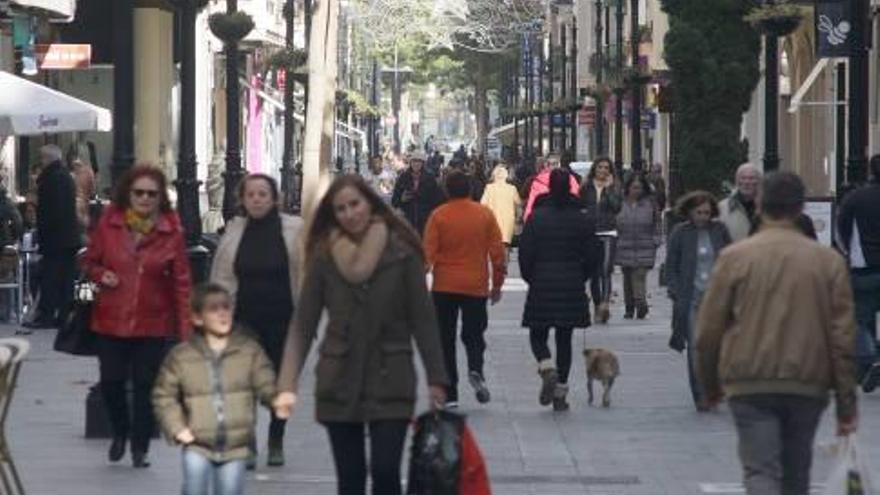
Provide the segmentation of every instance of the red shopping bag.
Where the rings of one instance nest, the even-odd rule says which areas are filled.
[[[491,495],[491,490],[485,462],[474,437],[470,429],[465,425],[462,432],[461,445],[461,457],[459,487],[459,495]]]

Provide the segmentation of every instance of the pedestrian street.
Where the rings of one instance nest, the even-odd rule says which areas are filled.
[[[575,333],[576,353],[585,345],[613,349],[621,359],[621,374],[614,388],[610,409],[587,407],[583,360],[576,354],[572,375],[571,411],[559,414],[537,404],[539,382],[528,346],[527,331],[518,326],[526,293],[520,289],[514,261],[502,302],[490,309],[486,374],[493,400],[486,406],[479,406],[465,383],[461,388],[461,411],[466,413],[488,464],[494,494],[503,495],[682,495],[742,493],[734,427],[726,409],[710,414],[696,414],[690,399],[684,357],[666,348],[671,307],[662,288],[656,286],[656,270],[649,275],[651,314],[646,321],[622,321],[619,297],[609,325]],[[92,358],[74,358],[50,350],[54,331],[37,331],[29,338],[34,348],[23,369],[7,426],[10,447],[30,495],[178,494],[181,476],[180,451],[162,441],[151,444],[152,468],[132,471],[129,461],[111,465],[106,460],[107,440],[84,440],[85,398],[89,386],[98,379],[97,362]],[[286,467],[265,468],[265,444],[261,444],[257,472],[249,474],[248,493],[263,495],[328,495],[335,492],[334,472],[325,431],[313,421],[313,362],[309,362],[297,410],[285,436]],[[873,472],[880,472],[880,398],[876,395],[862,396],[860,438]],[[833,439],[832,418],[827,411],[818,439],[813,482],[823,483],[831,458],[824,448]],[[257,432],[265,431],[269,415],[263,410]],[[6,326],[1,332],[11,336],[13,329]],[[418,411],[426,407],[422,399]]]

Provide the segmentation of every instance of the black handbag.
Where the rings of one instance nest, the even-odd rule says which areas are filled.
[[[97,336],[91,329],[91,316],[96,290],[95,285],[87,281],[80,281],[75,284],[74,301],[58,329],[53,345],[55,351],[78,356],[97,356]]]

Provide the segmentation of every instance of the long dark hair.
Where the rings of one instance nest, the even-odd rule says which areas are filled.
[[[157,184],[159,195],[159,212],[166,213],[173,210],[172,208],[167,189],[167,180],[165,175],[162,170],[150,163],[146,162],[142,162],[137,164],[132,168],[122,177],[115,190],[113,197],[113,202],[118,208],[127,209],[131,207],[131,192],[134,182],[141,178],[145,177],[152,180]]]
[[[595,159],[591,165],[586,181],[591,184],[594,180],[596,175],[596,171],[599,165],[603,163],[607,164],[611,176],[614,180],[615,183],[617,178],[615,172],[614,166],[612,161],[609,157],[603,156]]]
[[[329,246],[327,241],[333,228],[341,228],[336,218],[333,203],[335,196],[342,190],[348,187],[353,188],[361,194],[371,206],[373,214],[381,217],[386,223],[391,233],[395,233],[424,261],[424,254],[420,238],[413,228],[392,210],[388,205],[364,180],[361,176],[353,174],[346,174],[335,179],[330,186],[320,202],[311,221],[305,245],[305,264],[308,269],[318,255]]]
[[[560,168],[556,168],[551,171],[549,179],[549,197],[552,203],[555,207],[560,208],[567,204],[572,197],[570,191],[570,174],[566,169]]]
[[[632,173],[626,180],[624,184],[623,193],[624,197],[628,197],[632,186],[637,182],[642,186],[642,193],[638,200],[640,201],[652,195],[652,192],[650,184],[644,174],[640,173]]]

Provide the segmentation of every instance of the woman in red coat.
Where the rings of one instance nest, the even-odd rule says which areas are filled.
[[[111,462],[119,461],[125,454],[126,443],[130,438],[133,466],[148,467],[147,453],[155,422],[151,404],[151,391],[169,337],[185,338],[189,330],[188,300],[191,287],[190,271],[181,224],[168,199],[166,178],[160,170],[150,165],[137,165],[119,183],[112,206],[107,209],[91,236],[83,264],[88,277],[99,286],[92,317],[92,328],[99,336],[100,385],[113,431],[113,439],[108,455]],[[132,415],[127,402],[126,384],[129,380],[133,383],[134,394]]]

